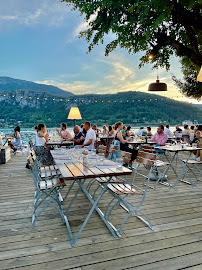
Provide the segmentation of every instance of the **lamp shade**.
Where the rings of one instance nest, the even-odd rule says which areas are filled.
[[[167,91],[167,84],[163,83],[160,82],[158,78],[155,83],[151,83],[149,86],[148,91]]]
[[[74,119],[72,120],[77,119],[82,119],[80,112],[78,108],[79,107],[72,107],[70,110],[69,114],[67,119]]]
[[[202,82],[202,65],[201,68],[197,77],[197,81]]]

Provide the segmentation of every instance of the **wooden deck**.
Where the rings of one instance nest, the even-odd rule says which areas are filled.
[[[146,200],[141,208],[148,214],[154,227],[155,231],[151,231],[146,225],[133,216],[128,219],[124,226],[124,232],[121,239],[114,239],[97,214],[93,214],[74,248],[70,246],[67,230],[57,212],[51,208],[47,209],[38,219],[33,229],[31,225],[33,206],[34,185],[29,170],[25,168],[26,156],[17,153],[7,165],[0,165],[0,270],[9,269],[24,269],[29,270],[40,269],[90,269],[96,270],[127,269],[170,269],[185,269],[202,270],[202,178],[195,188],[180,182],[175,189],[170,189],[162,185],[158,186],[156,191],[149,189]],[[77,231],[90,206],[84,195],[80,194],[69,217],[72,226]],[[124,213],[119,209],[113,217],[113,223]],[[109,199],[107,196],[101,203],[106,204]]]

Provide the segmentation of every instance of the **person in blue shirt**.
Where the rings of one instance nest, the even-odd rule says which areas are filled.
[[[74,133],[75,134],[73,139],[72,140],[74,141],[74,145],[82,145],[85,139],[85,137],[83,133],[81,131],[80,133],[80,128],[77,124],[73,129]]]

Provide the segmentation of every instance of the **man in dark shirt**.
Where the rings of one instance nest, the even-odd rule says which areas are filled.
[[[80,133],[80,128],[77,124],[73,129],[74,133],[75,134],[73,139],[74,143],[74,145],[82,145],[85,138],[84,139],[84,135],[81,131]]]

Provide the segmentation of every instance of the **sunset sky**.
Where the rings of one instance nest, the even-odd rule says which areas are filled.
[[[147,92],[149,83],[156,81],[156,71],[152,70],[152,66],[148,64],[143,68],[138,69],[140,54],[134,55],[128,55],[127,51],[119,48],[108,57],[104,57],[104,45],[97,46],[90,54],[86,54],[88,45],[85,40],[77,38],[79,31],[86,29],[86,24],[83,20],[78,11],[73,11],[63,3],[61,3],[56,0],[0,0],[0,43],[1,49],[0,76],[5,76],[58,86],[58,87],[76,94],[99,93],[114,93],[122,91],[136,91]],[[160,80],[167,83],[169,91],[157,93],[174,99],[187,101],[176,88],[173,83],[171,77],[171,73],[175,74],[178,78],[182,77],[179,61],[176,57],[171,60],[171,69],[168,73],[164,70],[159,70]],[[109,35],[105,39],[106,44],[113,39],[113,35]],[[196,100],[190,100],[196,103]]]

